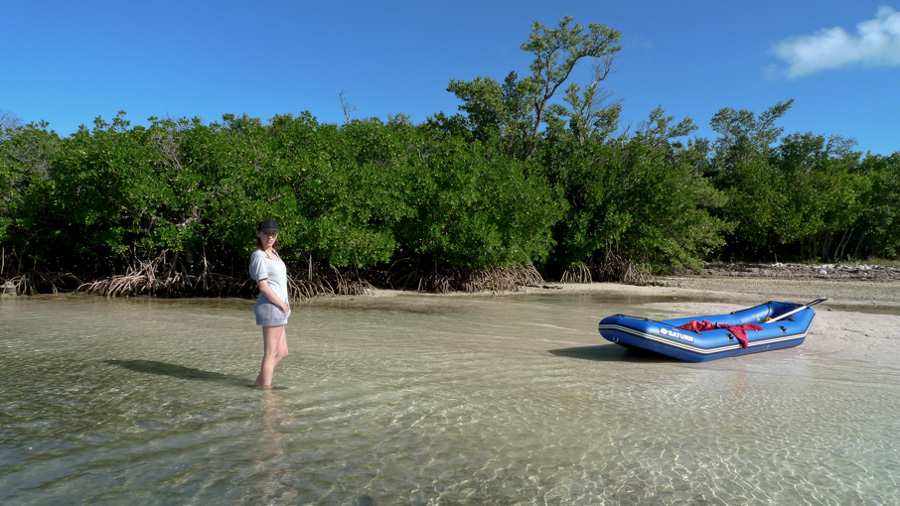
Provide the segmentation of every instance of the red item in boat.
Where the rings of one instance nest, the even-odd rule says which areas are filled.
[[[726,329],[734,335],[744,349],[748,348],[748,339],[746,335],[747,330],[759,331],[764,329],[760,326],[752,323],[737,325],[718,324],[703,320],[701,321],[693,320],[678,327],[680,328],[697,332],[701,332],[719,328]]]

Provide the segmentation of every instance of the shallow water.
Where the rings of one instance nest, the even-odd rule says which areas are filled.
[[[246,386],[256,375],[261,354],[261,336],[252,319],[252,300],[151,301],[84,298],[0,299],[0,360],[4,377],[0,394],[0,504],[283,504],[412,505],[779,504],[900,504],[900,371],[794,348],[693,365],[631,352],[603,340],[595,326],[604,315],[623,313],[668,317],[673,300],[554,294],[504,297],[400,297],[317,301],[296,307],[287,329],[291,354],[276,371],[276,390],[258,391]]]

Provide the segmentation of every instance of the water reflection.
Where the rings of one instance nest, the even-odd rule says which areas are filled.
[[[690,365],[606,343],[595,329],[600,317],[618,312],[671,316],[677,301],[555,295],[520,297],[409,297],[323,301],[302,305],[292,317],[292,353],[279,369],[276,391],[246,388],[258,370],[259,334],[246,301],[121,301],[70,299],[0,301],[0,358],[6,380],[0,390],[0,504],[560,504],[887,504],[900,502],[900,488],[893,472],[900,464],[900,372],[805,351],[803,347]]]
[[[236,492],[243,503],[254,504],[263,503],[292,504],[300,492],[293,486],[297,480],[289,458],[286,454],[288,431],[293,420],[286,408],[289,406],[277,391],[265,390],[260,392],[260,408],[262,424],[258,434],[258,442],[247,449],[248,453],[247,458],[252,464],[247,470],[246,474],[229,484],[229,488]]]

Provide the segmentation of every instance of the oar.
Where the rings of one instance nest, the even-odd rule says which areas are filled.
[[[773,322],[778,321],[810,307],[825,301],[829,299],[825,298],[819,298],[795,309],[779,316],[774,318],[767,318],[763,320],[763,323],[769,323]]]

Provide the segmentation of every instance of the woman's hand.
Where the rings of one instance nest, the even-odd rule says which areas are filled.
[[[274,290],[269,286],[268,279],[263,279],[258,282],[258,284],[260,291],[267,299],[281,309],[285,316],[289,315],[291,311],[290,306],[279,298]]]

